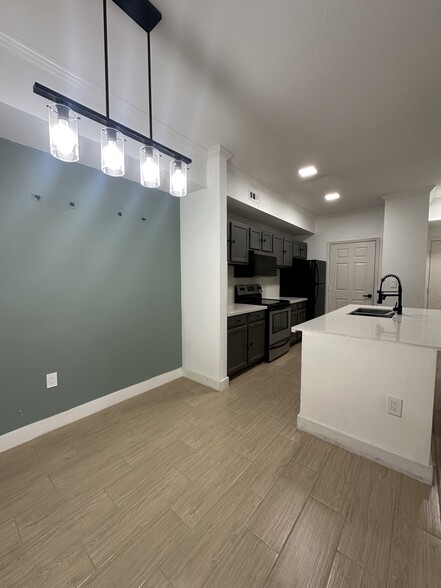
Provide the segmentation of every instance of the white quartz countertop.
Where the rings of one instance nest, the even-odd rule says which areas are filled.
[[[363,316],[356,316],[347,314],[360,307],[360,305],[348,305],[339,309],[293,327],[293,331],[313,332],[338,335],[389,342],[432,348],[441,349],[441,310],[409,308],[403,308],[403,315],[395,314],[393,318],[383,318]],[[382,305],[380,308],[393,308]]]
[[[267,309],[267,306],[261,305],[257,305],[241,304],[237,303],[228,305],[227,312],[227,316],[229,317],[247,313],[258,312]]]
[[[280,300],[286,300],[290,302],[290,304],[293,304],[306,301],[308,300],[307,298],[297,297],[279,297]]]

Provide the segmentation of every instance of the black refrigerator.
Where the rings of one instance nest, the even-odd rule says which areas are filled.
[[[280,271],[280,295],[286,297],[304,297],[308,299],[307,304],[307,320],[323,315],[325,311],[326,279],[326,261],[316,260],[293,259],[292,268],[282,268]]]

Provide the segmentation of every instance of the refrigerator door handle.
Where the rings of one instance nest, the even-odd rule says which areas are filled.
[[[319,281],[319,275],[317,263],[315,260],[311,263],[313,263],[313,269],[314,267],[313,274],[313,280],[314,284],[317,284]]]

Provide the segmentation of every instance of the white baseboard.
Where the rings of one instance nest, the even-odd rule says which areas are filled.
[[[114,405],[151,390],[157,387],[170,382],[182,376],[182,367],[160,375],[118,391],[109,394],[66,411],[28,425],[0,436],[0,452],[2,452],[29,441],[54,430],[62,427],[96,413]]]
[[[221,380],[217,380],[213,378],[182,368],[182,376],[192,380],[206,386],[214,389],[218,391],[223,391],[229,387],[229,378],[227,377]]]
[[[426,465],[415,462],[381,448],[373,446],[366,442],[348,435],[338,430],[329,427],[313,420],[303,417],[299,414],[297,417],[297,429],[307,432],[350,451],[356,454],[381,464],[401,473],[405,473],[411,477],[427,484],[432,485],[433,475],[433,469],[431,465]]]

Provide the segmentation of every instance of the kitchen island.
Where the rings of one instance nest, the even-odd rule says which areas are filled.
[[[302,332],[301,403],[297,423],[298,428],[430,484],[432,479],[431,443],[437,352],[441,347],[441,312],[437,310],[403,308],[403,313],[392,318],[349,315],[359,305],[349,305],[295,327]],[[388,414],[388,396],[402,400],[402,417]]]

